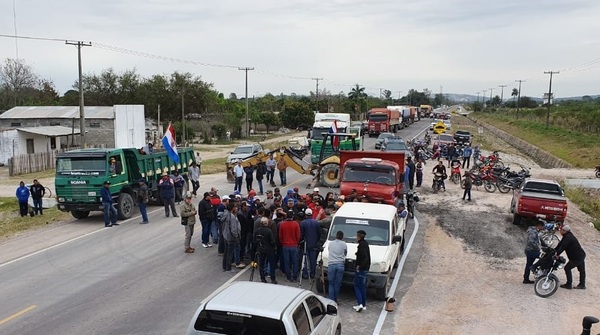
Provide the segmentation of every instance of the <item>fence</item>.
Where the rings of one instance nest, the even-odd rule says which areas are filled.
[[[55,161],[57,150],[51,151],[36,153],[20,155],[16,155],[9,159],[8,163],[9,171],[9,175],[12,176],[28,173],[43,171],[55,168]]]

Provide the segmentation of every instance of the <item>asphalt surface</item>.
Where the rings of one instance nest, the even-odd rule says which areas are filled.
[[[221,261],[216,247],[205,249],[199,245],[200,229],[199,223],[192,242],[197,252],[193,254],[185,254],[183,245],[184,231],[177,218],[165,218],[161,207],[150,207],[150,225],[140,225],[137,217],[121,223],[120,227],[104,228],[100,213],[83,220],[74,221],[25,234],[0,244],[0,334],[183,334],[201,300],[236,275],[221,270]],[[343,287],[339,302],[344,334],[372,334],[384,304],[369,297],[369,308],[361,313],[354,312],[351,307],[356,303],[352,287]],[[409,288],[417,268],[423,244],[426,223],[421,220],[421,226],[407,259],[395,295],[398,305],[403,295]],[[215,185],[223,195],[230,193],[234,186],[226,182],[224,174],[201,177],[201,192]],[[290,171],[286,188],[297,186],[302,190],[310,178]],[[430,122],[426,119],[398,133],[407,140],[428,126]],[[387,314],[381,334],[388,333],[394,329],[394,318],[401,310]],[[237,275],[236,280],[248,280],[250,273],[248,268]],[[366,149],[373,148],[374,138],[365,137]],[[413,225],[409,221],[406,238],[412,234]],[[302,287],[310,287],[307,280]],[[323,195],[329,190],[321,188]]]

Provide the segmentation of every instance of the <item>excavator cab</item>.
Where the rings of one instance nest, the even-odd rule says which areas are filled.
[[[353,151],[359,150],[356,141],[356,134],[350,133],[323,133],[323,140],[320,153],[317,175],[319,177],[321,185],[331,188],[337,188],[340,184],[340,152],[339,145],[335,144],[343,140],[351,140],[351,146]]]

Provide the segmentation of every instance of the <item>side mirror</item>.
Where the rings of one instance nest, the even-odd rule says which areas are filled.
[[[397,236],[393,236],[392,241],[392,243],[398,243],[402,242],[402,236],[396,235]]]
[[[334,305],[327,305],[326,309],[326,313],[329,315],[337,315],[338,310],[337,309]]]

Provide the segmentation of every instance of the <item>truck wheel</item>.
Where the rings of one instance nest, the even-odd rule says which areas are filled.
[[[388,283],[389,279],[387,279],[383,287],[377,288],[376,287],[375,294],[376,299],[384,301],[386,300],[387,296]]]
[[[320,176],[321,182],[324,187],[335,188],[340,187],[339,173],[340,173],[338,164],[328,164],[323,166],[321,170]]]
[[[123,192],[119,195],[118,200],[118,209],[119,219],[121,220],[125,220],[131,218],[133,211],[134,204],[131,195]]]
[[[511,222],[515,225],[520,225],[521,223],[521,216],[515,213],[513,216],[513,221]]]
[[[90,212],[91,211],[71,211],[71,214],[74,218],[79,219],[83,219],[88,217]]]

